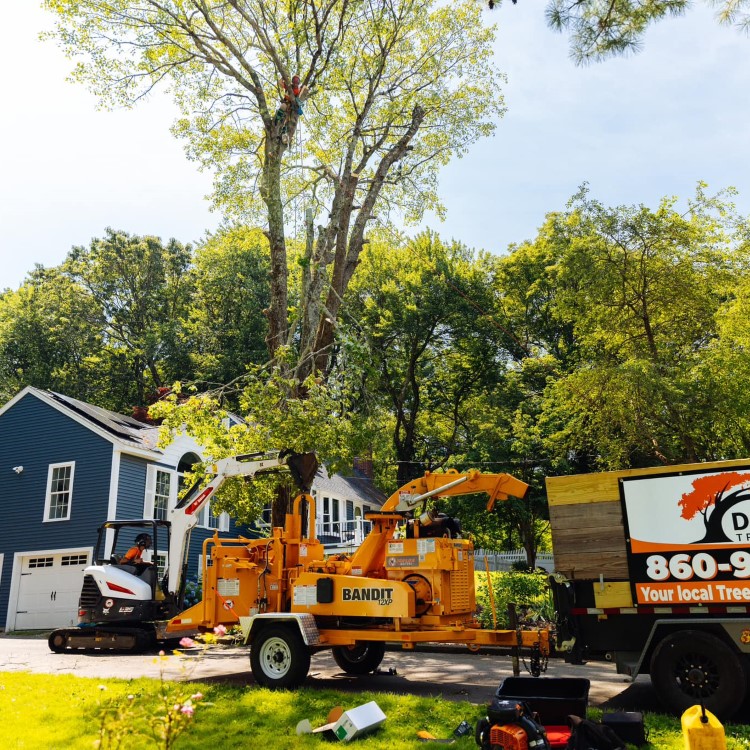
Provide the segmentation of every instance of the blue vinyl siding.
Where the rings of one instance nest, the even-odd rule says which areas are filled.
[[[147,470],[148,462],[144,459],[126,455],[121,455],[117,499],[117,519],[143,519],[146,485]]]
[[[0,526],[0,552],[6,553],[0,584],[0,629],[5,625],[14,552],[91,546],[96,542],[97,528],[106,517],[113,450],[112,444],[29,393],[0,417],[0,501],[5,522]],[[70,519],[43,523],[49,465],[75,461]],[[10,470],[15,466],[25,467],[20,475]]]

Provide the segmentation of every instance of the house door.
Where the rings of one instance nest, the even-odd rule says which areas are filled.
[[[15,630],[43,629],[75,625],[78,620],[78,604],[83,581],[83,571],[89,563],[89,555],[86,549],[28,556],[22,558],[16,613]]]

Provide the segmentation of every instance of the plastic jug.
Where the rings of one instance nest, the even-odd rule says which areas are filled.
[[[689,708],[682,714],[681,721],[686,750],[726,750],[726,740],[723,726],[713,714],[698,704]]]

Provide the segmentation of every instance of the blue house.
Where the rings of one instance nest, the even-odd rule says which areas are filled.
[[[6,522],[0,528],[0,630],[50,629],[75,624],[84,568],[91,563],[99,527],[106,520],[153,518],[167,520],[168,510],[175,505],[185,471],[202,458],[202,449],[190,436],[180,435],[166,449],[157,448],[158,428],[58,393],[27,386],[0,409],[0,496]],[[311,491],[316,498],[316,532],[330,552],[353,551],[370,529],[365,514],[380,507],[386,497],[372,485],[371,461],[357,463],[353,477],[330,476],[321,468]],[[253,531],[237,526],[227,513],[213,514],[210,504],[202,510],[190,541],[188,577],[199,577],[203,541],[218,530],[221,536],[251,535]],[[166,549],[156,549],[156,563],[164,565]],[[268,530],[262,520],[258,525],[262,534]]]
[[[179,437],[164,450],[157,447],[158,429],[128,417],[52,392],[28,386],[0,409],[0,496],[6,521],[0,527],[0,629],[13,630],[54,628],[75,624],[84,568],[91,562],[99,525],[109,519],[167,518],[167,510],[175,504],[184,472],[201,458],[201,447],[188,436]],[[214,515],[209,505],[203,510],[191,538],[188,575],[197,576],[203,540],[218,530],[234,537],[238,532],[227,514]],[[157,563],[166,550],[156,549]]]

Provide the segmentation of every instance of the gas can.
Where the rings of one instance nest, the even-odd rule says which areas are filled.
[[[698,704],[689,708],[682,714],[681,721],[686,750],[726,750],[726,742],[724,729],[717,717]]]

